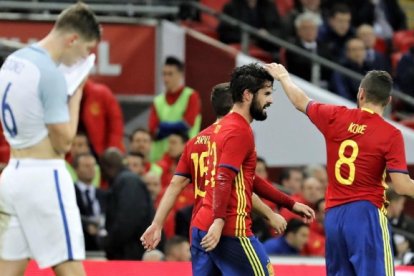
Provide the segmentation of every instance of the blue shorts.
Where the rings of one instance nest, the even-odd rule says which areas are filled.
[[[194,276],[233,275],[237,276],[241,275],[245,276],[252,275],[264,275],[269,276],[274,275],[272,265],[261,244],[254,236],[250,237],[232,237],[222,236],[217,246],[213,251],[207,252],[201,247],[200,243],[207,232],[199,230],[198,228],[192,227],[192,242],[191,246],[192,264],[192,271]]]
[[[350,276],[354,275],[363,276],[383,276],[394,275],[394,268],[393,253],[391,248],[390,231],[388,221],[383,212],[374,205],[368,201],[358,201],[334,207],[328,210],[325,217],[326,249],[326,267],[328,276]]]

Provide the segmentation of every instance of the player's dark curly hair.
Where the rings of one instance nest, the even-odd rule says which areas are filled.
[[[388,72],[384,71],[373,70],[368,72],[363,79],[360,86],[365,90],[367,102],[370,102],[374,104],[379,104],[385,106],[388,104],[391,93],[393,83],[392,78]]]
[[[246,89],[254,94],[270,82],[273,86],[273,78],[263,67],[256,63],[252,63],[250,64],[235,68],[231,76],[230,87],[232,94],[233,101],[234,103],[243,101],[243,93]]]

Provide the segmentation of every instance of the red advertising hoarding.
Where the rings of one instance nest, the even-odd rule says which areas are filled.
[[[123,24],[103,23],[103,37],[96,49],[97,58],[93,78],[100,82],[107,84],[115,93],[132,95],[153,94],[155,89],[155,63],[156,27],[145,25]],[[16,40],[25,43],[31,43],[44,37],[53,26],[51,22],[15,21],[10,21],[0,20],[0,38]]]

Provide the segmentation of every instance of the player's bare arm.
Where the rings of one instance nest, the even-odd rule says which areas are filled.
[[[402,195],[406,195],[412,197],[414,197],[414,182],[410,177],[408,174],[402,173],[389,173],[393,186],[394,190],[399,194]]]
[[[167,217],[169,213],[173,207],[179,195],[184,188],[189,184],[190,180],[184,176],[174,175],[162,198],[152,223],[146,230],[140,239],[144,248],[148,250],[154,250],[159,243],[161,239],[161,234],[163,226]]]
[[[289,99],[296,108],[300,111],[304,113],[306,112],[306,108],[310,100],[303,90],[301,89],[291,80],[288,72],[283,65],[274,63],[264,65],[264,67],[274,78],[280,82],[285,92]]]
[[[255,194],[253,194],[252,199],[253,211],[261,216],[266,219],[267,223],[274,229],[277,234],[279,234],[283,233],[286,228],[287,223],[285,219],[280,215],[272,211],[272,209],[268,206]]]

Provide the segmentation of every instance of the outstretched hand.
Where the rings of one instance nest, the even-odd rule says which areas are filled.
[[[293,205],[292,211],[302,217],[305,223],[309,223],[313,221],[314,218],[315,220],[315,214],[314,210],[310,207],[304,204],[297,202]]]
[[[283,65],[275,63],[271,63],[269,64],[265,64],[264,67],[273,78],[279,81],[283,78],[289,76],[289,74],[285,67]]]
[[[149,251],[155,249],[159,243],[161,239],[161,234],[162,228],[159,226],[155,224],[151,224],[146,230],[140,239],[144,248]]]

